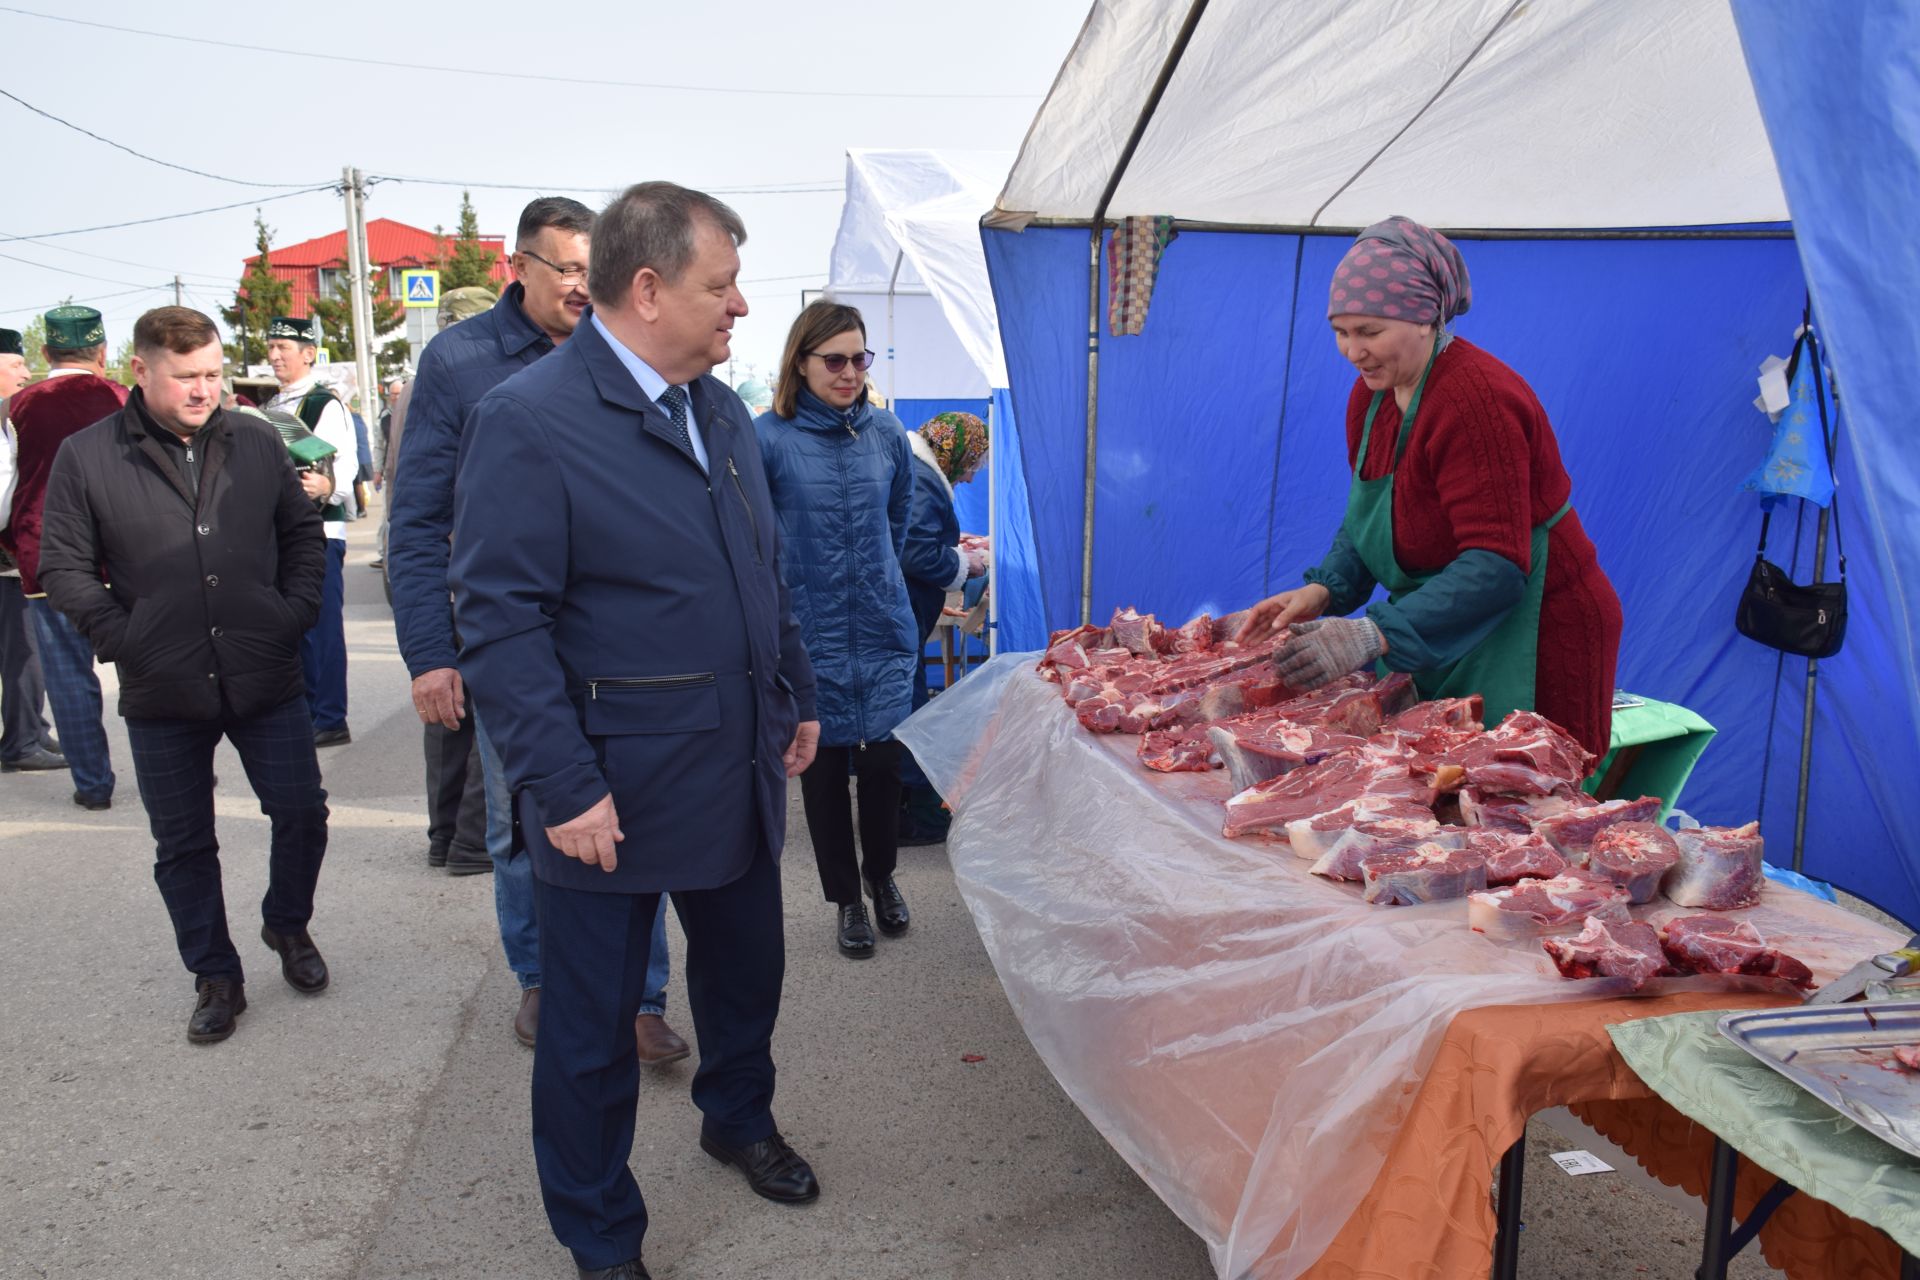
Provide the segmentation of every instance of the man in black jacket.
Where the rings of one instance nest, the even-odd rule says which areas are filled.
[[[187,1036],[196,1043],[225,1039],[246,1006],[241,962],[228,933],[214,826],[212,756],[222,735],[232,742],[271,825],[270,874],[262,934],[294,990],[313,995],[328,986],[328,969],[306,931],[326,841],[328,816],[302,677],[299,641],[319,612],[326,561],[321,522],[276,431],[262,419],[220,410],[222,350],[211,320],[187,307],[162,307],[142,315],[134,330],[136,388],[122,410],[67,439],[54,462],[47,495],[40,558],[41,581],[50,598],[106,661],[115,662],[139,787],[157,846],[155,876],[198,993]]]

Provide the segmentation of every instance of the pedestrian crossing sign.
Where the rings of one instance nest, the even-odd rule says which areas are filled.
[[[438,309],[439,304],[439,274],[437,270],[427,269],[410,269],[401,271],[404,308]]]

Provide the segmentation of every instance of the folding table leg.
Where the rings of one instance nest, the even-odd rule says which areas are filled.
[[[1496,1231],[1492,1280],[1517,1280],[1526,1140],[1524,1130],[1501,1159],[1499,1166],[1496,1211]]]
[[[1711,1178],[1707,1206],[1702,1261],[1696,1273],[1697,1280],[1725,1280],[1732,1253],[1729,1245],[1732,1232],[1732,1205],[1738,1165],[1738,1151],[1716,1136],[1711,1165]]]

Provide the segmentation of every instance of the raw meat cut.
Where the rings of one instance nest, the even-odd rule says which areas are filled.
[[[1681,972],[1703,974],[1742,974],[1781,978],[1805,990],[1814,986],[1812,973],[1804,963],[1771,947],[1751,922],[1710,915],[1695,915],[1670,919],[1661,928],[1661,942],[1670,961]]]
[[[1209,725],[1199,724],[1160,730],[1152,730],[1141,736],[1137,756],[1144,767],[1159,772],[1205,772],[1217,766],[1212,745],[1206,736]]]
[[[1235,791],[1241,791],[1291,770],[1317,762],[1339,751],[1365,748],[1366,739],[1284,719],[1273,719],[1250,725],[1214,725],[1206,735],[1227,769]]]
[[[1165,630],[1153,615],[1142,615],[1130,606],[1114,613],[1108,628],[1115,644],[1124,647],[1137,656],[1150,658],[1171,650],[1173,644],[1165,637]]]
[[[1256,831],[1283,833],[1287,824],[1331,812],[1365,795],[1401,798],[1430,806],[1434,797],[1431,788],[1422,786],[1409,774],[1406,756],[1368,748],[1335,753],[1316,764],[1294,770],[1237,793],[1226,802],[1225,836],[1234,837]]]
[[[1435,843],[1423,843],[1414,848],[1377,853],[1362,860],[1360,867],[1364,884],[1363,897],[1367,902],[1379,905],[1409,905],[1460,898],[1486,887],[1485,856],[1465,848],[1451,848]]]
[[[1288,823],[1285,833],[1293,853],[1303,859],[1322,860],[1333,854],[1336,847],[1355,826],[1389,819],[1418,823],[1433,821],[1432,811],[1425,806],[1403,798],[1364,795],[1349,803],[1320,814]],[[1341,878],[1358,879],[1357,868],[1355,873]]]
[[[1499,725],[1465,744],[1450,760],[1464,769],[1467,783],[1485,792],[1518,795],[1547,795],[1573,789],[1585,775],[1594,758],[1562,729],[1535,713],[1523,710],[1510,713]]]
[[[1673,972],[1653,926],[1629,920],[1589,917],[1581,933],[1572,938],[1546,938],[1541,945],[1563,976],[1572,980],[1599,977],[1625,979],[1633,991],[1653,977]]]
[[[1760,900],[1764,846],[1757,821],[1738,828],[1706,827],[1676,831],[1674,837],[1679,849],[1679,861],[1667,875],[1663,888],[1666,896],[1680,906],[1710,910],[1729,910],[1756,905]]]
[[[1593,872],[1605,876],[1628,891],[1630,905],[1648,903],[1657,895],[1663,877],[1679,860],[1678,847],[1672,835],[1656,822],[1621,822],[1604,829],[1595,837],[1590,847],[1588,865]]]
[[[1417,738],[1429,733],[1443,732],[1450,736],[1461,731],[1469,731],[1476,735],[1484,731],[1484,703],[1479,695],[1469,697],[1441,699],[1418,703],[1392,716],[1384,726],[1385,730],[1400,735],[1417,749]]]
[[[1557,815],[1535,818],[1532,829],[1575,865],[1586,865],[1593,841],[1600,832],[1617,823],[1650,823],[1658,820],[1664,803],[1657,797],[1642,797],[1636,800],[1611,800],[1586,808],[1571,809]]]
[[[1895,1047],[1893,1051],[1893,1058],[1898,1067],[1903,1068],[1909,1071],[1920,1072],[1920,1044]]]
[[[1475,931],[1503,940],[1519,939],[1572,930],[1592,915],[1604,915],[1610,919],[1626,919],[1626,893],[1607,879],[1582,870],[1571,869],[1558,876],[1542,880],[1523,880],[1510,887],[1469,894],[1469,925]]]
[[[1467,847],[1479,851],[1486,858],[1488,886],[1511,885],[1523,879],[1543,879],[1561,875],[1568,867],[1566,860],[1541,838],[1533,834],[1481,828],[1468,828],[1465,832]]]
[[[1465,825],[1532,835],[1534,820],[1566,812],[1572,809],[1593,807],[1598,804],[1583,792],[1575,790],[1566,795],[1534,796],[1511,796],[1485,793],[1469,785],[1458,792],[1462,819]]]
[[[1465,843],[1459,834],[1442,832],[1439,824],[1425,811],[1416,811],[1418,816],[1395,816],[1358,820],[1325,843],[1325,851],[1314,863],[1309,872],[1331,879],[1356,881],[1363,880],[1362,865],[1365,860],[1380,855],[1409,851],[1422,844],[1435,844],[1458,849]]]

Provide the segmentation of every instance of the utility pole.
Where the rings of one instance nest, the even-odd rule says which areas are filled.
[[[365,228],[362,206],[363,195],[361,171],[348,167],[343,170],[343,196],[345,201],[350,310],[353,318],[353,349],[362,408],[367,414],[375,411],[371,361],[369,357],[371,313]]]
[[[181,277],[176,274],[173,279],[173,285],[175,301],[174,305],[177,307],[184,305],[183,298],[183,287]]]

